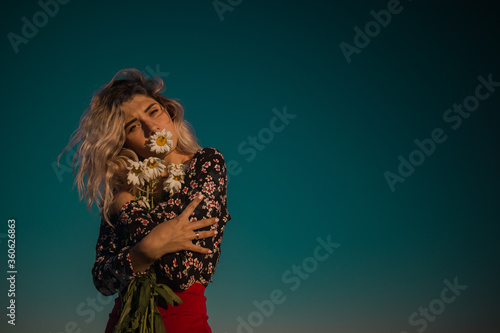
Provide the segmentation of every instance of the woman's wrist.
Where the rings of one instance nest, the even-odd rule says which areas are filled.
[[[134,273],[146,271],[157,259],[150,249],[149,244],[149,240],[147,236],[138,243],[131,248],[129,252],[131,261],[132,262],[132,266]]]

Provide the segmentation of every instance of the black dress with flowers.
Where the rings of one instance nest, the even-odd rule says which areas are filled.
[[[194,241],[196,245],[211,249],[212,253],[207,255],[188,251],[166,254],[154,263],[154,267],[158,283],[166,284],[175,291],[182,291],[188,289],[197,279],[205,286],[212,281],[212,276],[220,257],[221,242],[226,222],[231,219],[226,202],[226,186],[227,180],[225,163],[222,154],[214,148],[201,148],[194,155],[184,177],[184,183],[182,187],[159,204],[150,212],[134,200],[127,202],[122,208],[119,213],[111,217],[111,226],[102,219],[96,248],[96,261],[92,269],[93,281],[96,288],[104,295],[110,295],[123,290],[134,277],[140,273],[133,273],[129,250],[160,223],[178,216],[191,201],[201,192],[205,197],[190,217],[190,222],[213,217],[219,217],[217,225],[218,234],[213,237]],[[216,227],[212,226],[201,230],[208,230]]]

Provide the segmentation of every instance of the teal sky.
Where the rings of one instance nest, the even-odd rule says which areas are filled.
[[[114,297],[99,297],[91,278],[100,218],[80,201],[69,169],[71,154],[63,156],[59,168],[55,163],[95,91],[122,68],[134,68],[164,78],[167,98],[179,98],[202,146],[220,149],[229,167],[228,208],[232,217],[224,235],[221,259],[212,284],[206,289],[209,319],[213,332],[229,333],[306,332],[372,333],[393,332],[499,332],[499,277],[499,120],[500,85],[498,8],[485,1],[470,3],[409,1],[200,1],[74,1],[45,8],[53,15],[43,14],[42,4],[55,4],[54,0],[26,1],[5,4],[0,16],[1,42],[3,189],[0,247],[4,277],[0,289],[3,312],[0,332],[103,332]],[[7,325],[8,290],[7,241],[8,219],[16,220],[16,326]]]

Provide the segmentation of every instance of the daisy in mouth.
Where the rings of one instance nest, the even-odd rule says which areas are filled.
[[[173,145],[173,140],[171,140],[172,134],[171,132],[164,129],[162,131],[154,133],[150,138],[150,141],[148,145],[149,146],[151,151],[158,154],[166,153],[170,151],[172,149]]]

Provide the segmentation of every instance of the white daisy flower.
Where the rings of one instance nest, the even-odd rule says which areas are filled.
[[[170,163],[167,167],[169,175],[168,179],[164,181],[164,191],[169,192],[171,196],[178,190],[182,187],[182,183],[184,182],[185,171],[187,166],[183,164],[176,164]]]
[[[164,181],[164,191],[170,193],[170,195],[173,195],[176,191],[180,189],[182,185],[182,183],[181,181],[177,179],[175,179],[179,177],[169,177],[168,179]]]
[[[145,178],[144,167],[143,163],[129,160],[130,166],[127,167],[128,171],[129,170],[127,178],[128,184],[143,186],[145,182]]]
[[[145,180],[150,181],[160,177],[161,173],[164,171],[165,167],[164,161],[158,158],[154,157],[149,157],[143,161],[144,165]]]
[[[167,166],[169,175],[178,176],[183,176],[187,167],[186,165],[182,164],[174,164],[172,163]]]
[[[138,200],[138,204],[145,208],[149,210],[151,210],[150,204],[148,198],[144,196],[143,196]]]
[[[150,143],[147,145],[149,146],[151,151],[158,154],[169,152],[172,149],[173,145],[173,140],[169,139],[172,137],[172,133],[163,129],[162,131],[154,133],[150,138]]]

